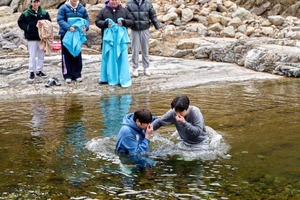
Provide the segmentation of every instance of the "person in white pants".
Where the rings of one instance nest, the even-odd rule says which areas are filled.
[[[28,67],[29,73],[33,73],[38,72],[43,73],[43,69],[44,63],[45,52],[39,48],[39,41],[28,41],[29,60],[29,69]]]
[[[29,7],[22,13],[18,19],[18,26],[24,31],[24,35],[28,42],[29,60],[29,82],[31,83],[35,80],[35,75],[38,76],[43,77],[47,77],[47,75],[43,72],[44,60],[45,52],[39,48],[39,44],[40,40],[37,24],[39,20],[47,20],[51,21],[51,19],[49,13],[40,6],[40,1],[38,0],[31,0],[31,3]]]

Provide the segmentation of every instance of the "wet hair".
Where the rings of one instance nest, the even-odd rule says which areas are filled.
[[[175,112],[181,112],[188,109],[190,103],[189,98],[185,95],[181,95],[183,96],[177,96],[176,99],[175,97],[171,103],[171,108],[175,110]]]
[[[147,109],[140,109],[136,111],[135,110],[133,120],[136,121],[137,119],[141,122],[139,123],[147,123],[145,124],[151,123],[152,119],[152,115],[150,111]]]

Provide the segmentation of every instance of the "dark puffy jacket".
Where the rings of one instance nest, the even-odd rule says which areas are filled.
[[[141,6],[139,6],[137,1],[135,0],[128,0],[126,4],[127,8],[133,16],[134,18],[134,23],[132,27],[130,28],[133,30],[142,30],[149,29],[150,27],[150,22],[152,22],[155,28],[158,29],[160,28],[160,25],[157,19],[156,13],[150,0],[141,0],[142,2]]]
[[[17,24],[18,22],[18,26],[24,31],[25,38],[28,40],[40,40],[38,32],[37,24],[38,20],[47,20],[51,21],[50,14],[39,6],[38,10],[37,12],[32,9],[32,6],[28,6],[30,7],[22,13],[18,19]]]
[[[64,36],[69,29],[71,25],[67,22],[69,17],[80,17],[87,20],[86,29],[87,32],[89,30],[90,20],[87,12],[84,6],[80,3],[78,5],[76,9],[74,9],[69,5],[66,3],[59,8],[57,15],[57,22],[59,25],[59,34]]]
[[[107,28],[108,23],[105,23],[105,19],[109,18],[115,22],[116,23],[119,18],[123,18],[125,20],[122,22],[124,27],[130,27],[134,24],[133,23],[134,18],[133,17],[127,9],[120,6],[120,5],[115,9],[114,9],[107,5],[107,6],[102,9],[101,9],[96,18],[95,23],[97,27],[101,28],[102,32],[102,36],[105,28]]]

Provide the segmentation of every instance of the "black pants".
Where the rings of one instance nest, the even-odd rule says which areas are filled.
[[[62,48],[61,52],[62,56],[62,70],[63,78],[65,79],[69,78],[74,80],[78,78],[81,78],[82,64],[82,57],[81,52],[75,57],[70,53],[68,49],[64,46],[62,41],[64,36],[61,36],[61,40]]]

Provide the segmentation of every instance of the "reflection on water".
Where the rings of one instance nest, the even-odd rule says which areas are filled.
[[[37,136],[41,134],[42,133],[42,129],[44,128],[47,116],[47,112],[46,107],[43,102],[38,102],[36,101],[31,103],[32,113],[32,121],[31,119],[33,131],[31,134],[35,136]]]
[[[299,155],[300,148],[299,141],[300,118],[299,93],[300,79],[283,79],[279,80],[215,84],[161,93],[98,97],[35,98],[31,99],[0,101],[0,180],[0,199],[296,199],[300,198],[299,185],[300,164]],[[114,154],[115,138],[124,115],[140,107],[148,107],[154,115],[160,115],[170,108],[169,101],[179,94],[185,94],[189,96],[192,103],[201,109],[207,125],[223,136],[222,140],[213,142],[219,151],[210,153],[216,157],[203,158],[204,149],[200,153],[180,151],[181,147],[177,145],[176,137],[172,137],[176,127],[169,126],[160,128],[153,137],[149,157],[155,160],[156,166],[140,171],[136,166],[122,165],[118,156]],[[223,152],[230,146],[225,156],[216,152]]]
[[[104,125],[104,129],[102,131],[102,137],[108,137],[117,135],[119,130],[121,127],[123,117],[129,112],[130,107],[132,99],[132,95],[119,95],[121,96],[116,95],[112,95],[108,97],[102,97],[100,103],[100,104],[102,115]]]
[[[59,164],[56,169],[56,173],[63,174],[65,179],[75,185],[80,185],[82,181],[85,181],[85,173],[87,163],[85,161],[86,152],[85,143],[87,142],[86,137],[86,132],[85,127],[83,121],[83,114],[84,112],[83,105],[79,102],[73,99],[70,101],[65,103],[65,111],[63,121],[64,122],[63,129],[63,134],[65,137],[64,141],[61,142],[56,151],[56,155],[57,157],[55,161]]]

